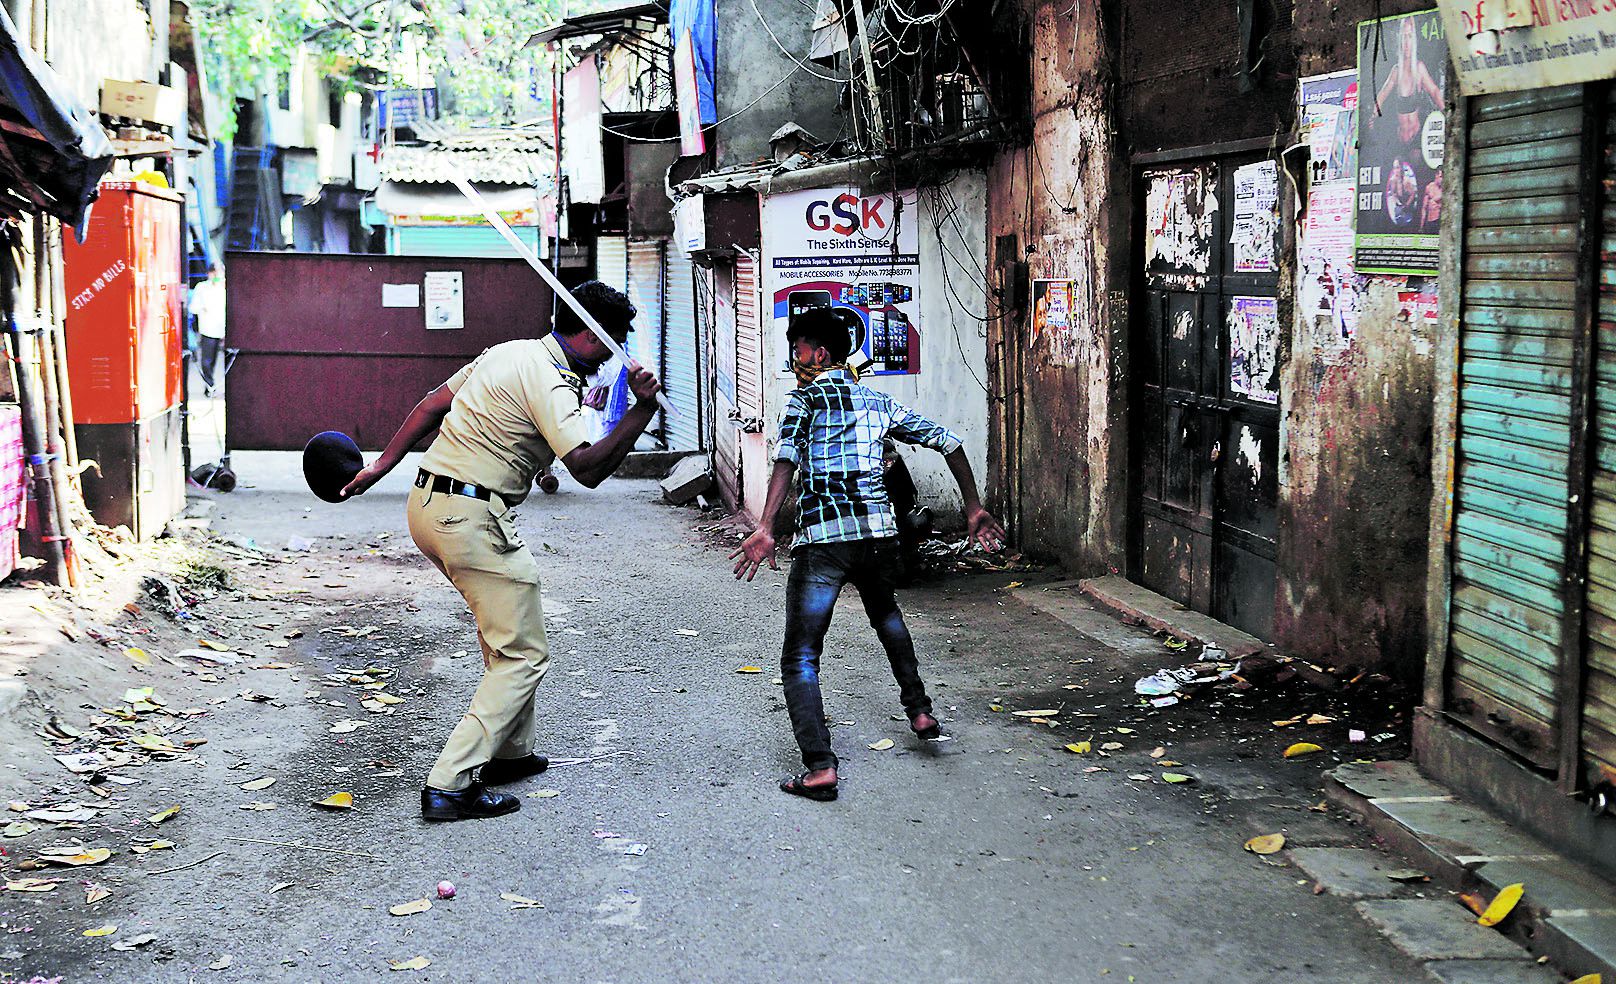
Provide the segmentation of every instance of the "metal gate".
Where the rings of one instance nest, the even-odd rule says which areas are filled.
[[[736,384],[736,409],[744,418],[761,416],[763,409],[762,375],[763,371],[762,336],[756,259],[742,253],[736,257],[735,276]]]
[[[234,450],[300,450],[312,435],[331,428],[349,433],[365,450],[382,448],[418,400],[489,346],[516,338],[540,337],[550,331],[551,291],[521,260],[253,252],[228,254],[227,344],[237,352],[226,386],[226,427],[229,447]],[[427,273],[458,272],[463,279],[464,328],[428,330],[421,297]]]
[[[1592,467],[1588,548],[1587,604],[1580,718],[1581,763],[1590,784],[1616,785],[1616,216],[1608,193],[1603,201],[1597,305],[1593,316],[1597,319],[1592,416],[1594,459]],[[1603,188],[1613,188],[1616,177],[1616,89],[1605,96],[1602,168]]]
[[[1253,225],[1235,225],[1237,179],[1248,189],[1259,172],[1264,183],[1279,179],[1274,162],[1260,153],[1242,153],[1141,170],[1139,195],[1144,203],[1139,270],[1143,300],[1135,326],[1139,359],[1132,381],[1135,486],[1130,537],[1131,570],[1144,586],[1263,638],[1272,634],[1277,536],[1278,386],[1277,215],[1247,213]],[[1273,237],[1266,242],[1247,230],[1256,228]],[[1236,240],[1246,249],[1237,258]]]
[[[628,290],[627,238],[622,236],[598,236],[595,246],[595,278],[608,285],[626,294]]]
[[[665,375],[663,344],[663,241],[637,241],[627,244],[627,295],[638,311],[634,322],[635,329],[627,344],[627,351],[642,365],[650,368],[660,376]],[[642,448],[650,441],[659,446],[667,446],[664,437],[665,415],[658,411],[640,442]]]
[[[1461,303],[1458,433],[1456,439],[1446,708],[1447,712],[1546,770],[1558,769],[1562,733],[1559,716],[1568,646],[1577,644],[1582,543],[1573,509],[1585,476],[1584,387],[1573,380],[1586,359],[1586,341],[1577,319],[1579,244],[1592,217],[1583,210],[1584,134],[1581,85],[1471,99],[1465,183],[1464,281]]]
[[[696,451],[702,448],[701,404],[699,382],[701,378],[701,336],[697,330],[693,266],[683,254],[670,250],[667,255],[664,310],[665,314],[663,380],[670,400],[680,411],[679,416],[668,421],[666,432],[667,443],[670,450]]]

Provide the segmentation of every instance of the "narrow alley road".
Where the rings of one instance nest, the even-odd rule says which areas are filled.
[[[94,876],[114,882],[115,895],[88,912],[77,890],[8,897],[8,970],[66,981],[475,981],[636,982],[901,981],[1372,982],[1421,979],[1423,971],[1388,946],[1339,898],[1312,894],[1312,881],[1282,860],[1241,850],[1251,835],[1283,830],[1293,845],[1361,844],[1359,830],[1315,810],[1322,766],[1174,726],[1172,712],[1141,713],[1131,680],[1164,664],[1160,641],[1095,614],[1087,637],[1008,598],[1006,574],[959,575],[910,590],[904,600],[950,743],[920,744],[908,734],[885,663],[850,589],[830,633],[823,679],[846,781],[836,804],[786,798],[774,784],[797,765],[777,677],[784,576],[767,572],[751,585],[733,582],[715,519],[660,504],[654,482],[615,481],[592,493],[567,480],[560,496],[533,495],[518,519],[544,575],[554,660],[538,701],[540,751],[576,762],[514,787],[523,809],[509,818],[428,827],[417,817],[421,778],[475,686],[480,668],[470,619],[454,591],[416,552],[403,527],[407,464],[362,500],[331,507],[308,496],[292,456],[239,454],[239,491],[217,497],[213,531],[269,552],[240,551],[239,593],[210,603],[219,643],[251,656],[239,666],[174,670],[156,686],[170,704],[210,710],[187,726],[208,741],[195,760],[151,764],[114,825],[78,832],[117,856]],[[1195,783],[1166,785],[1148,753],[1159,745]],[[1062,748],[1089,737],[1123,745],[1103,758]],[[354,794],[352,811],[325,811],[310,804],[340,790]],[[1062,710],[1053,729],[1010,713],[1039,707]],[[159,828],[138,819],[177,802],[184,810]],[[388,908],[424,897],[431,910],[397,917]],[[172,840],[174,848],[132,856],[130,844]],[[419,957],[425,969],[391,973],[389,963]],[[458,887],[452,901],[435,897],[442,878]],[[101,923],[119,926],[109,937],[80,936]],[[155,936],[128,951],[110,944]]]

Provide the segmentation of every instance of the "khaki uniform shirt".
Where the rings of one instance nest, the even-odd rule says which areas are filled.
[[[519,339],[491,347],[445,382],[455,398],[420,466],[426,471],[489,488],[513,504],[524,500],[538,471],[592,439],[592,428],[582,409],[582,379],[567,368],[567,357],[552,334],[540,339]]]

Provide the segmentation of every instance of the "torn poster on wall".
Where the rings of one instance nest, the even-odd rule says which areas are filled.
[[[1232,394],[1255,402],[1277,404],[1279,395],[1278,362],[1280,336],[1276,297],[1235,296],[1231,300],[1227,321],[1228,325],[1230,361],[1230,389]]]
[[[1358,31],[1359,90],[1364,104],[1359,111],[1356,228],[1356,266],[1361,271],[1433,276],[1438,268],[1442,173],[1445,146],[1444,81],[1448,56],[1442,21],[1436,9],[1360,23]]]
[[[1362,304],[1360,279],[1354,268],[1353,206],[1355,192],[1351,183],[1313,185],[1309,192],[1306,217],[1298,252],[1299,279],[1298,310],[1312,329],[1315,342],[1329,355],[1344,350],[1355,334]]]
[[[1041,342],[1047,345],[1052,361],[1061,364],[1071,364],[1075,354],[1080,284],[1075,280],[1035,279],[1032,284],[1032,335],[1035,347]]]
[[[1189,274],[1206,275],[1210,267],[1214,230],[1214,217],[1218,207],[1215,167],[1210,164],[1192,168],[1180,168],[1146,172],[1145,254],[1147,273],[1153,275]]]
[[[1234,175],[1234,215],[1231,223],[1230,244],[1233,251],[1234,269],[1237,273],[1271,272],[1276,269],[1275,256],[1279,221],[1277,165],[1271,160],[1258,162],[1236,168]]]
[[[1302,79],[1299,88],[1301,141],[1308,145],[1310,154],[1310,183],[1315,184],[1352,179],[1356,156],[1356,115],[1358,100],[1357,74],[1354,69]]]

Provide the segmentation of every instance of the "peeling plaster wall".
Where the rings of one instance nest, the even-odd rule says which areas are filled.
[[[1356,334],[1343,353],[1317,344],[1309,325],[1297,322],[1283,384],[1285,442],[1281,454],[1279,581],[1274,641],[1290,653],[1339,665],[1373,668],[1417,685],[1422,670],[1425,639],[1425,582],[1430,501],[1434,326],[1406,316],[1396,294],[1421,282],[1429,293],[1438,289],[1434,278],[1401,286],[1398,278],[1372,278]],[[1360,20],[1429,8],[1426,3],[1356,0],[1344,4],[1298,4],[1295,31],[1302,77],[1353,68],[1356,60],[1355,24]]]
[[[1010,520],[1022,549],[1059,560],[1070,569],[1089,573],[1122,564],[1125,504],[1125,452],[1121,363],[1125,299],[1114,295],[1112,229],[1127,204],[1112,193],[1117,158],[1105,75],[1106,55],[1099,5],[1035,2],[1031,4],[1033,113],[1032,145],[1002,153],[991,168],[988,184],[989,259],[1000,292],[989,327],[989,367],[997,420],[989,441],[989,499]],[[1065,334],[1031,338],[1027,312],[1018,304],[1017,281],[1046,278],[1076,281],[1072,328]],[[1014,247],[997,248],[1003,237],[1014,237]]]

